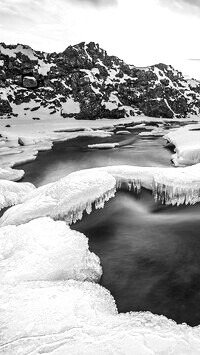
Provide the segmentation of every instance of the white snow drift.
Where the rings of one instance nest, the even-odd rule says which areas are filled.
[[[64,222],[54,221],[49,218],[40,218],[20,226],[8,226],[0,229],[0,278],[2,283],[19,283],[19,281],[42,280],[66,280],[71,279],[83,281],[85,280],[92,281],[99,281],[102,273],[99,258],[93,253],[89,252],[88,245],[88,240],[83,234],[71,230]]]

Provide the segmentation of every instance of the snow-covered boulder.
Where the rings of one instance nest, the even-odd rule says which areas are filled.
[[[0,180],[6,180],[17,181],[21,179],[24,175],[24,171],[22,170],[18,170],[7,167],[8,168],[0,168]]]
[[[99,281],[102,271],[99,258],[95,254],[90,252],[88,246],[88,240],[83,234],[71,230],[64,222],[54,221],[49,218],[40,218],[32,221],[26,224],[18,226],[9,226],[0,228],[0,278],[2,283],[19,283],[20,281],[41,280],[47,281],[50,280],[66,280],[71,279],[83,281],[85,280],[92,281]]]
[[[0,180],[0,210],[6,207],[12,206],[21,203],[28,194],[35,189],[34,185],[30,183],[18,183],[6,180]]]

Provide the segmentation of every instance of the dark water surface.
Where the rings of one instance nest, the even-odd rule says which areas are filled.
[[[200,210],[199,205],[188,207],[165,207],[155,204],[149,191],[143,190],[139,196],[125,191],[118,192],[116,197],[108,202],[103,210],[94,211],[90,216],[86,215],[83,220],[75,224],[73,228],[82,232],[89,237],[90,249],[100,257],[104,272],[101,284],[110,290],[115,299],[120,312],[131,311],[149,311],[159,314],[163,314],[179,323],[185,322],[193,326],[200,323]],[[27,172],[23,181],[29,181],[38,186],[54,181],[74,171],[86,168],[108,165],[119,165],[124,164],[146,166],[170,166],[170,152],[163,148],[163,139],[146,139],[140,138],[135,135],[117,136],[108,139],[92,138],[82,138],[55,145],[52,151],[41,153],[35,162],[20,166]],[[88,150],[86,145],[102,142],[108,142],[119,141],[122,147],[112,150]]]

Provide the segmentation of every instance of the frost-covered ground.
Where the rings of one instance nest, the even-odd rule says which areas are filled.
[[[48,184],[36,189],[33,185],[13,182],[5,179],[17,180],[22,174],[8,168],[0,170],[0,191],[2,198],[2,207],[13,204],[18,204],[6,211],[0,220],[0,284],[0,353],[8,355],[49,354],[55,355],[76,354],[97,354],[174,355],[200,355],[200,327],[191,328],[185,324],[179,325],[163,316],[154,315],[149,312],[118,314],[114,300],[108,291],[97,284],[102,272],[99,258],[89,251],[87,238],[82,234],[71,230],[69,225],[82,217],[84,211],[91,213],[92,208],[103,208],[105,202],[112,197],[121,186],[136,190],[139,193],[142,186],[152,190],[154,198],[168,204],[194,204],[200,200],[200,163],[186,168],[148,168],[128,166],[118,166],[90,169],[73,173],[55,183]],[[109,120],[84,122],[82,127],[88,131],[70,132],[65,130],[74,130],[82,125],[79,121],[75,124],[72,119],[68,125],[62,121],[50,124],[46,133],[46,123],[36,122],[31,131],[29,123],[20,123],[18,128],[8,126],[3,134],[4,145],[14,143],[9,147],[11,156],[22,154],[16,150],[31,146],[26,158],[31,156],[31,152],[39,143],[50,146],[56,140],[70,139],[70,134],[93,133],[87,128],[98,129],[113,126]],[[181,141],[190,158],[194,162],[194,154],[190,156],[192,140],[196,142],[192,147],[198,149],[198,139],[200,131],[190,131],[200,126],[188,126],[169,133],[166,139],[175,144],[180,153]],[[188,143],[180,138],[181,131],[191,139]],[[18,146],[19,138],[26,146]],[[137,122],[143,122],[144,118]],[[2,162],[6,162],[6,156]]]

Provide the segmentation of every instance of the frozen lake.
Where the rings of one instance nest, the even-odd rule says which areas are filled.
[[[117,196],[108,202],[103,210],[96,211],[71,227],[82,232],[89,237],[90,249],[100,257],[104,272],[101,282],[113,294],[120,312],[131,311],[150,311],[158,314],[162,314],[180,323],[185,322],[193,326],[200,323],[200,313],[199,309],[200,295],[200,230],[199,205],[184,207],[165,207],[155,204],[150,192],[145,190],[138,196],[131,192],[124,191],[118,192]],[[92,138],[81,138],[63,143],[56,144],[52,151],[40,153],[36,161],[19,167],[24,169],[26,173],[24,180],[31,182],[38,186],[55,181],[71,172],[87,168],[110,165],[119,165],[123,164],[145,166],[171,166],[170,159],[171,152],[163,148],[164,140],[160,138],[142,138],[133,133],[129,135],[115,135],[108,139]],[[92,150],[87,148],[88,144],[103,143],[119,143],[121,147],[109,150]]]

